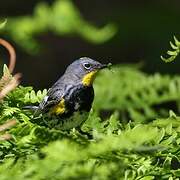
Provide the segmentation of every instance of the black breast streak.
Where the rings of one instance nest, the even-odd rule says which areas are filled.
[[[90,87],[85,87],[82,85],[80,85],[73,88],[67,93],[66,93],[64,97],[65,101],[65,106],[68,111],[67,110],[67,115],[71,115],[76,111],[84,111],[89,112],[91,108],[94,97],[94,90],[92,86]]]

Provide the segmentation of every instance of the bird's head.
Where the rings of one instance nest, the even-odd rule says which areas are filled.
[[[75,61],[67,67],[65,74],[70,74],[68,75],[76,76],[81,82],[84,86],[91,86],[95,78],[96,73],[100,70],[107,67],[109,65],[105,64],[102,64],[99,62],[87,57],[83,57]]]

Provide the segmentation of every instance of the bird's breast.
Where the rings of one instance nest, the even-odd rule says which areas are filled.
[[[80,85],[76,87],[68,93],[67,94],[64,98],[65,98],[66,106],[69,110],[73,112],[76,111],[85,111],[89,112],[91,108],[94,97],[94,92],[93,87],[85,87],[81,85]]]

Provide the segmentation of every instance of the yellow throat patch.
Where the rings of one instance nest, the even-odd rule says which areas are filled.
[[[97,72],[97,70],[96,70],[94,71],[93,71],[85,75],[82,80],[82,84],[85,86],[91,86],[95,78],[95,76]]]
[[[65,111],[65,101],[62,97],[62,99],[58,104],[51,108],[53,109],[50,110],[50,114],[54,114],[59,115],[64,113]]]

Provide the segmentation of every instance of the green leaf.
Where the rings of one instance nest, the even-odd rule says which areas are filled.
[[[6,19],[2,22],[0,22],[0,29],[4,28],[7,22],[7,19]]]
[[[175,46],[170,40],[170,46],[172,47],[173,51],[167,51],[167,54],[171,57],[168,58],[164,58],[162,55],[161,58],[162,60],[167,63],[167,62],[171,62],[174,61],[179,54],[180,52],[180,43],[174,35]]]
[[[74,1],[66,0],[57,0],[50,5],[44,1],[37,4],[32,15],[20,17],[11,18],[10,16],[8,19],[8,25],[6,28],[6,33],[18,44],[25,50],[30,53],[37,53],[40,49],[39,43],[35,38],[38,34],[45,33],[51,31],[61,36],[70,35],[74,34],[80,36],[91,43],[98,44],[103,43],[111,39],[115,35],[117,31],[117,27],[111,22],[106,25],[102,27],[98,27],[86,21],[81,14],[75,5]]]
[[[37,104],[46,94],[48,90],[36,91],[31,87],[24,87],[20,86],[10,93],[0,104],[0,122],[2,130],[7,120],[12,119],[16,120],[16,125],[10,128],[6,128],[6,132],[1,132],[0,151],[0,179],[30,179],[34,180],[41,179],[123,179],[130,180],[139,179],[143,180],[160,179],[179,179],[180,122],[179,109],[180,75],[171,76],[158,74],[150,75],[143,73],[137,69],[132,67],[117,67],[110,71],[104,71],[100,73],[95,82],[95,100],[88,119],[83,125],[82,130],[87,133],[93,135],[91,139],[74,129],[67,131],[62,131],[58,129],[52,128],[42,122],[46,121],[53,124],[51,117],[43,115],[36,118],[33,117],[34,112],[26,110],[22,107],[36,103]],[[4,135],[11,135],[11,139],[3,140]],[[4,72],[8,71],[6,66]],[[169,106],[173,109],[169,111]],[[37,122],[41,122],[38,126]],[[58,120],[64,120],[59,118]]]

